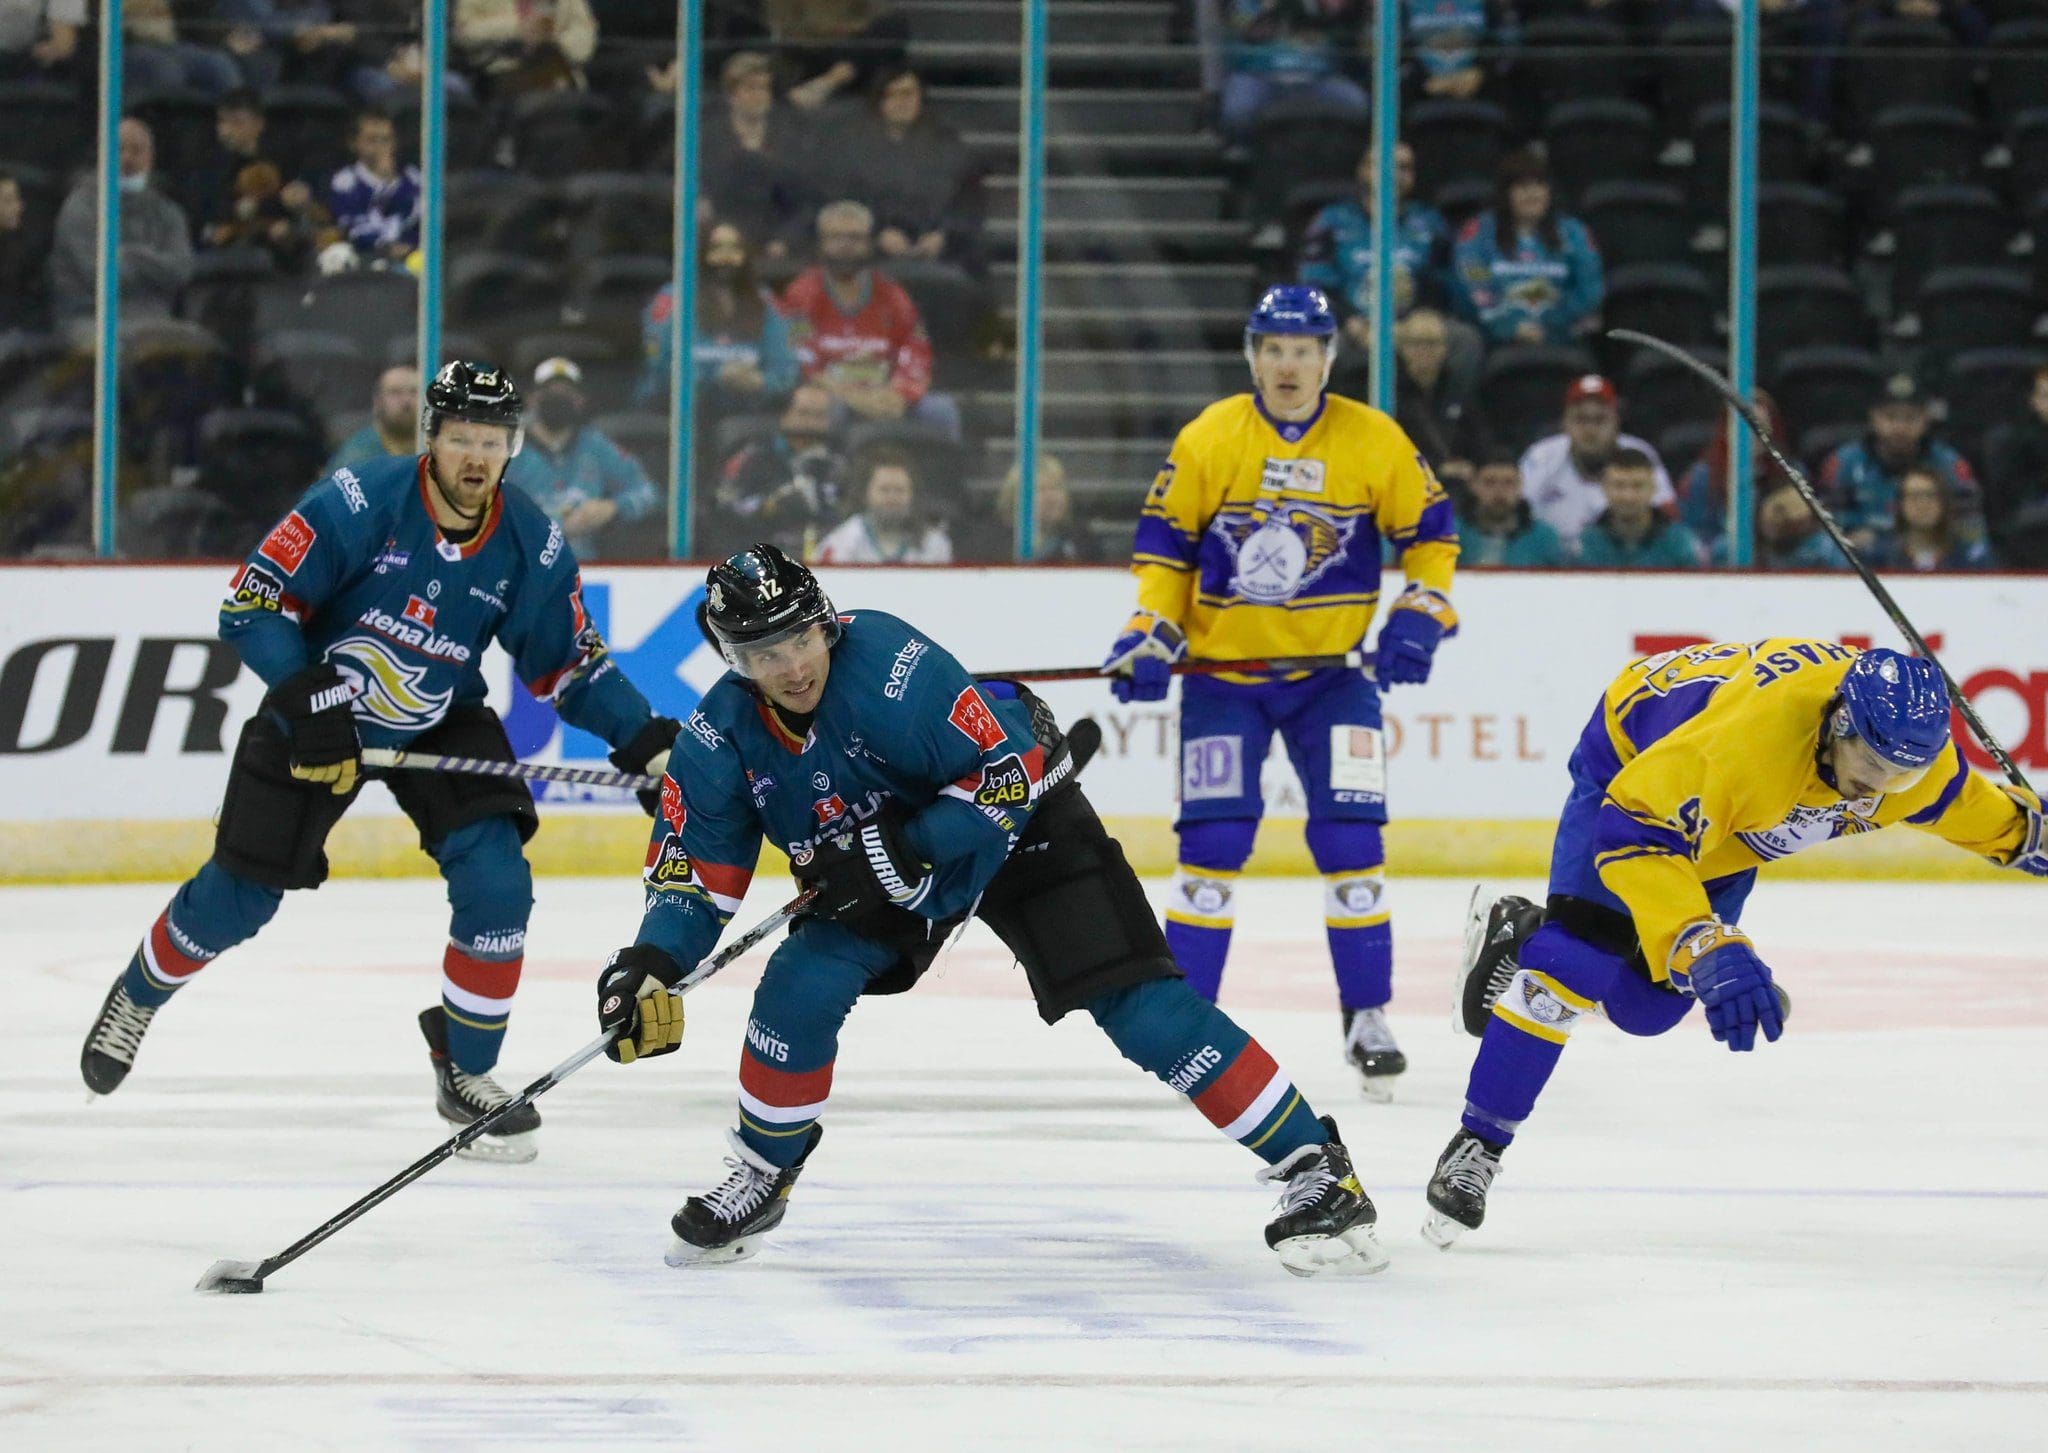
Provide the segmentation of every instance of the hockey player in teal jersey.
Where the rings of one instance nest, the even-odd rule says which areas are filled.
[[[558,526],[501,477],[522,441],[520,396],[502,372],[462,362],[448,364],[428,388],[421,416],[425,455],[367,461],[316,483],[237,570],[219,614],[219,633],[269,688],[261,710],[245,724],[232,761],[212,857],[173,897],[109,992],[80,1056],[90,1089],[108,1095],[123,1082],[154,1014],[210,960],[261,930],[288,890],[317,887],[327,875],[324,841],[359,791],[362,747],[412,747],[429,753],[509,760],[514,756],[498,716],[487,706],[479,659],[490,640],[503,644],[527,689],[615,747],[613,761],[627,771],[658,771],[679,724],[656,716],[613,661],[582,607],[579,567]],[[439,1114],[461,1125],[511,1097],[491,1078],[522,966],[532,879],[521,848],[538,823],[531,795],[522,782],[403,771],[386,780],[447,882],[452,914],[440,1003],[419,1016],[435,1069]],[[476,1147],[485,1158],[530,1160],[539,1116],[529,1108],[509,1116]]]
[[[966,917],[979,915],[1017,956],[1045,1022],[1085,1009],[1125,1056],[1192,1100],[1210,1122],[1268,1162],[1259,1178],[1280,1187],[1280,1208],[1265,1237],[1290,1272],[1378,1271],[1386,1262],[1373,1233],[1374,1213],[1340,1140],[1257,1042],[1182,980],[1135,876],[1072,778],[1073,759],[1045,707],[1013,683],[976,683],[945,650],[900,620],[876,611],[836,613],[809,570],[762,543],[712,569],[704,621],[731,666],[684,725],[669,757],[645,871],[647,905],[636,943],[615,953],[599,978],[600,1023],[615,1036],[612,1056],[626,1062],[676,1049],[682,1034],[681,1001],[665,992],[706,955],[745,894],[765,835],[818,894],[771,958],[754,998],[743,1050],[730,1176],[675,1213],[672,1266],[743,1260],[784,1217],[789,1191],[821,1139],[840,1027],[860,996],[907,991]]]

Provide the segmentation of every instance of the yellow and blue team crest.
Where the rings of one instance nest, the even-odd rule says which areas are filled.
[[[1344,558],[1357,518],[1340,520],[1316,506],[1289,500],[1273,506],[1261,505],[1248,512],[1231,511],[1218,514],[1210,527],[1230,546],[1235,561],[1228,588],[1230,594],[1255,604],[1270,605],[1288,602]],[[1321,460],[1268,461],[1268,467],[1314,465],[1320,476]]]

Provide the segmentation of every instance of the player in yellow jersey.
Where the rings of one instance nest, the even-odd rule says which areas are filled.
[[[1429,1183],[1425,1237],[1441,1247],[1480,1224],[1501,1153],[1532,1109],[1577,1021],[1597,1005],[1625,1033],[1654,1036],[1677,1026],[1697,999],[1715,1039],[1740,1052],[1782,1033],[1786,1002],[1765,962],[1735,923],[1760,868],[1830,838],[1906,824],[2004,866],[2048,877],[2048,846],[2040,798],[2022,787],[1996,787],[1969,771],[1950,735],[1950,698],[1933,662],[1882,649],[1861,652],[1812,639],[1695,646],[1635,661],[1609,686],[1570,759],[1571,790],[1555,837],[1547,906],[1475,896],[1460,993],[1460,1016],[1482,1043],[1470,1076],[1462,1122]]]
[[[1327,392],[1337,324],[1326,297],[1314,287],[1269,288],[1248,320],[1244,345],[1256,390],[1214,403],[1181,431],[1142,508],[1133,552],[1139,605],[1104,662],[1119,700],[1161,700],[1167,693],[1170,664],[1188,652],[1207,660],[1342,653],[1361,645],[1380,599],[1383,540],[1398,549],[1407,584],[1379,633],[1375,679],[1354,669],[1185,679],[1181,700],[1180,860],[1167,912],[1167,939],[1193,987],[1215,999],[1234,921],[1234,881],[1250,854],[1263,805],[1259,773],[1277,731],[1308,794],[1307,844],[1325,881],[1325,919],[1345,1024],[1346,1054],[1370,1096],[1380,1099],[1406,1062],[1385,1022],[1392,958],[1381,830],[1388,810],[1378,687],[1426,681],[1438,642],[1457,627],[1449,596],[1459,546],[1451,502],[1403,430],[1385,413]]]

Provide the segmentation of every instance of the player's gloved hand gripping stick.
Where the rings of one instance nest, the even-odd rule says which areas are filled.
[[[196,1290],[235,1293],[261,1293],[265,1279],[426,1174],[483,1135],[506,1116],[528,1104],[613,1047],[615,1032],[609,1028],[599,1037],[525,1087],[503,1105],[486,1114],[280,1252],[258,1263],[221,1260],[209,1267],[197,1284]],[[668,1047],[680,1042],[682,1022],[679,998],[779,929],[809,905],[811,893],[805,892],[722,950],[664,988],[672,1010],[673,1038]]]

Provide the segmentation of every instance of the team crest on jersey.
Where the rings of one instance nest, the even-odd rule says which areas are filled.
[[[848,809],[844,801],[838,794],[834,794],[814,801],[813,811],[821,827],[825,827],[847,815]]]
[[[1210,527],[1219,533],[1235,557],[1229,589],[1234,594],[1255,604],[1279,604],[1291,599],[1343,558],[1354,521],[1339,521],[1320,508],[1283,500],[1271,509],[1251,515],[1218,515]]]
[[[424,689],[430,668],[407,662],[381,640],[351,635],[329,648],[328,657],[340,674],[357,688],[353,711],[356,716],[402,730],[420,730],[435,724],[445,715],[453,699],[453,686],[437,692]]]
[[[1736,833],[1737,838],[1760,858],[1769,861],[1781,859],[1821,842],[1875,830],[1881,825],[1875,819],[1882,797],[1870,797],[1818,807],[1796,807],[1785,822],[1771,829]]]
[[[1281,458],[1267,457],[1262,472],[1261,491],[1271,493],[1290,492],[1321,495],[1325,491],[1326,473],[1325,460],[1310,458]]]
[[[410,595],[402,612],[404,617],[430,629],[434,627],[438,608],[416,595]]]

